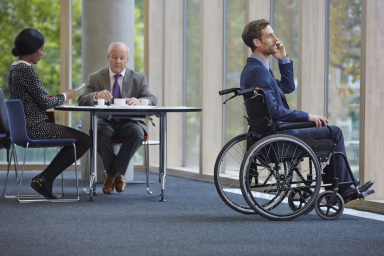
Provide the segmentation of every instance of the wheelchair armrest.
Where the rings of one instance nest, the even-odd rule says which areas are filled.
[[[309,128],[316,127],[316,124],[313,122],[299,122],[295,123],[286,123],[280,124],[276,126],[276,131],[280,131],[287,130],[296,129]]]

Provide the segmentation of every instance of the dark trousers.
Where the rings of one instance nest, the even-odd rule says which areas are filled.
[[[74,149],[73,145],[69,145],[62,148],[59,152],[47,167],[42,173],[43,177],[45,178],[48,189],[52,190],[52,184],[55,178],[63,171],[75,162],[74,153]],[[75,129],[66,126],[65,132],[58,138],[61,139],[77,139],[75,144],[76,148],[76,154],[77,160],[86,153],[91,146],[92,145],[92,141],[91,137],[84,133]]]
[[[105,120],[105,122],[98,124],[98,131],[97,135],[98,139],[97,143],[98,145],[98,152],[102,158],[104,167],[109,177],[114,177],[118,173],[124,175],[128,166],[129,162],[142,143],[145,133],[142,127],[135,123],[122,119],[119,121],[112,120]],[[117,139],[121,141],[122,145],[117,155],[114,155],[112,139]]]
[[[345,182],[352,181],[352,177],[350,175],[348,171],[347,166],[342,156],[336,154],[335,159],[336,173],[336,177],[339,178],[339,182]],[[330,134],[329,129],[325,127],[321,127],[320,130],[313,128],[299,129],[299,133],[306,133],[316,140],[323,139],[330,139]],[[340,128],[336,126],[331,126],[333,135],[334,142],[336,145],[335,151],[344,153],[346,155],[343,136],[342,132]],[[324,180],[325,183],[331,183],[333,178],[333,174],[330,165],[327,165],[324,170],[325,175]],[[341,187],[341,191],[347,187],[345,186]]]

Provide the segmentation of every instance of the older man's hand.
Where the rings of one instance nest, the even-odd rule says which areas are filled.
[[[136,106],[141,105],[141,101],[138,99],[133,97],[131,98],[126,98],[125,96],[125,100],[126,99],[128,104],[132,106]]]
[[[113,97],[111,93],[107,90],[102,90],[104,91],[100,91],[96,93],[95,98],[98,99],[103,99],[106,101],[104,102],[109,102],[111,101]]]

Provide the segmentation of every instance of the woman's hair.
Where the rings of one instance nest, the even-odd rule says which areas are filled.
[[[44,41],[45,41],[43,36],[40,32],[36,30],[31,28],[28,28],[21,31],[16,38],[14,42],[15,47],[12,49],[12,53],[14,56],[29,55],[34,53],[38,50],[44,45]]]
[[[253,43],[253,39],[257,39],[261,40],[262,35],[262,31],[261,30],[265,28],[271,23],[264,19],[259,19],[261,20],[255,20],[250,22],[245,26],[243,31],[242,34],[242,38],[245,44],[249,47],[250,47],[252,52],[254,51],[256,47]]]

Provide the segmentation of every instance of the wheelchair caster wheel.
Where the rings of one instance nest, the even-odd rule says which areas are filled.
[[[296,189],[295,188],[289,193],[288,198],[288,204],[290,208],[292,211],[296,211],[300,209],[306,204],[307,204],[308,200],[312,198],[313,192],[312,190],[302,191],[304,190]],[[306,214],[312,212],[315,207],[315,202],[303,213]]]
[[[344,210],[344,200],[337,192],[334,199],[331,203],[331,199],[333,192],[334,191],[325,191],[318,195],[318,197],[315,203],[315,209],[318,215],[322,218],[326,220],[332,220],[336,219],[341,216]]]

